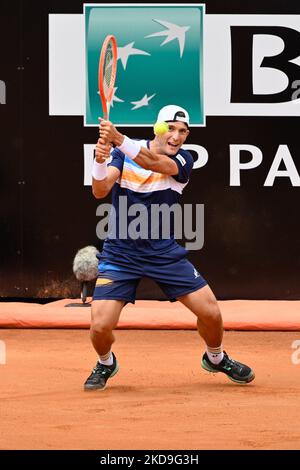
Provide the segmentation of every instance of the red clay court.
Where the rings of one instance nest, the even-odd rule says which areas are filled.
[[[120,371],[102,392],[83,392],[83,384],[97,358],[90,343],[88,330],[80,322],[89,323],[89,309],[62,309],[61,303],[44,306],[24,304],[1,304],[1,324],[7,323],[7,313],[10,309],[11,328],[1,329],[0,339],[6,343],[7,365],[0,365],[1,377],[0,395],[1,401],[1,424],[0,449],[243,449],[300,449],[299,427],[300,365],[292,363],[293,342],[300,339],[299,324],[295,323],[299,302],[274,302],[283,314],[290,304],[290,312],[285,316],[291,321],[285,326],[291,331],[242,331],[246,329],[258,329],[254,322],[235,323],[237,331],[225,331],[224,348],[235,358],[252,366],[256,374],[256,380],[247,386],[236,385],[221,374],[212,375],[200,368],[200,361],[204,345],[193,328],[194,316],[178,304],[139,301],[135,307],[126,306],[114,349],[120,363]],[[46,317],[56,320],[51,329],[12,323],[21,320],[22,314],[15,305],[24,306],[23,312],[48,311],[41,317],[41,326]],[[221,302],[226,328],[234,326],[235,302]],[[247,310],[256,312],[261,302],[239,302],[239,310],[245,314]],[[158,321],[166,322],[172,309],[175,320],[180,317],[185,329],[170,323],[161,329]],[[143,319],[156,317],[155,331],[146,325],[140,330],[133,320],[142,323]],[[57,321],[59,315],[73,320],[73,327],[61,328]],[[266,313],[261,309],[260,320],[265,322],[265,330],[273,328],[267,325],[269,302],[264,302]],[[279,322],[279,313],[273,315]]]

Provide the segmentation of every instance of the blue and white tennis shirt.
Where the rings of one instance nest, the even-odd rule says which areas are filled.
[[[179,202],[181,193],[188,182],[193,166],[193,158],[189,152],[181,149],[175,156],[170,157],[178,166],[178,175],[171,176],[144,169],[133,160],[129,158],[116,147],[112,152],[112,159],[108,166],[113,166],[119,169],[121,173],[112,190],[112,200],[113,210],[110,216],[110,232],[103,245],[103,254],[120,255],[127,254],[131,256],[140,255],[145,256],[158,255],[169,251],[178,246],[174,238],[174,214],[171,210],[170,227],[170,236],[166,239],[161,238],[164,221],[161,216],[154,222],[152,213],[153,205],[165,204],[170,207]],[[131,239],[127,229],[130,223],[140,215],[141,210],[148,220],[147,235],[136,239]],[[141,145],[148,149],[150,142],[146,140],[140,140]],[[151,238],[151,230],[156,232],[156,239]],[[135,204],[142,205],[137,212]]]

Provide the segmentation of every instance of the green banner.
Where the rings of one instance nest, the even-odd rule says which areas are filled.
[[[191,125],[200,126],[205,124],[203,101],[203,26],[204,5],[180,5],[151,6],[146,4],[140,6],[133,5],[115,6],[85,5],[86,69],[86,103],[85,124],[89,126],[98,125],[98,117],[102,115],[102,108],[98,90],[98,66],[101,47],[106,36],[112,34],[116,37],[118,48],[117,77],[109,118],[117,125],[126,126],[152,126],[161,107],[170,104],[176,104],[185,108],[189,112]]]

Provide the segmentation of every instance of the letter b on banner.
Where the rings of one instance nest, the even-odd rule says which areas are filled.
[[[292,101],[294,92],[293,83],[300,77],[300,66],[291,62],[299,57],[300,43],[300,32],[287,27],[279,26],[231,26],[232,58],[232,76],[231,103],[280,103]],[[261,94],[254,92],[254,82],[255,74],[259,74],[259,69],[267,68],[277,72],[283,73],[288,80],[288,84],[285,89],[277,93]],[[271,56],[265,56],[255,71],[253,64],[255,60],[254,37],[258,35],[266,35],[276,37],[282,40],[283,44],[283,49],[279,54]],[[267,83],[265,89],[269,88]]]

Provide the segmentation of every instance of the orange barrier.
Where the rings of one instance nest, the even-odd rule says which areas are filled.
[[[232,301],[220,301],[219,303],[223,316],[224,328],[228,330],[300,331],[300,301],[262,301],[234,300]],[[81,300],[65,299],[43,305],[30,303],[6,302],[0,303],[0,328],[89,328],[90,322],[90,308],[70,307],[64,307],[71,303],[80,303]],[[130,304],[126,305],[122,312],[118,328],[123,329],[196,329],[195,316],[179,302],[140,301],[134,305]]]

